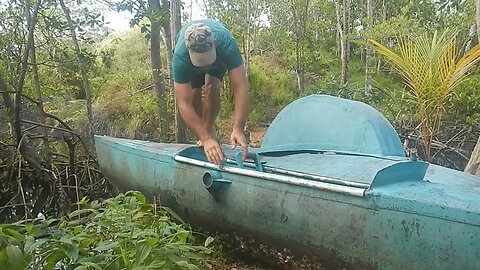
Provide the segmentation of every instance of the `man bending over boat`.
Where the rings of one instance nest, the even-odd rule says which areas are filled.
[[[224,155],[216,137],[214,123],[220,109],[220,92],[223,77],[227,71],[235,96],[234,123],[233,130],[231,134],[231,143],[234,147],[241,146],[243,150],[243,160],[247,155],[247,143],[243,131],[247,116],[248,98],[248,84],[241,54],[238,46],[231,32],[220,23],[211,19],[206,19],[191,22],[180,30],[173,57],[172,72],[177,105],[181,116],[187,125],[193,132],[198,140],[198,145],[202,147],[209,162],[219,164],[224,159]],[[202,85],[205,96],[202,101]]]

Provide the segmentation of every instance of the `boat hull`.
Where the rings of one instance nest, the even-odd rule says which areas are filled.
[[[355,196],[351,194],[255,177],[202,166],[198,166],[174,160],[187,145],[146,143],[102,137],[96,137],[96,146],[100,167],[108,179],[122,190],[138,189],[150,197],[158,197],[163,205],[170,207],[185,220],[204,226],[230,231],[235,230],[272,243],[276,246],[313,254],[321,260],[328,269],[345,268],[352,269],[474,269],[480,265],[480,216],[475,207],[469,210],[447,206],[445,212],[431,211],[427,209],[443,209],[438,202],[432,203],[410,199],[408,189],[429,194],[433,188],[424,182],[401,183],[368,190],[363,196]],[[206,172],[217,172],[225,182],[216,190],[207,190],[202,180]]]

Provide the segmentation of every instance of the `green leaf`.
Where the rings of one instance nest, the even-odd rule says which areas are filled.
[[[79,248],[77,245],[71,244],[65,244],[61,246],[61,249],[67,257],[74,261],[75,261],[78,259],[79,255]]]
[[[77,263],[82,264],[89,262],[96,263],[100,263],[103,261],[109,260],[108,259],[108,257],[103,254],[98,254],[100,255],[93,256],[89,254],[82,254],[85,256],[80,257],[77,261]]]
[[[171,208],[166,207],[162,207],[163,211],[164,210],[177,221],[181,223],[185,223],[180,216],[175,213]]]
[[[215,239],[214,238],[209,236],[209,237],[205,240],[204,247],[208,247],[212,242],[214,242]]]
[[[23,260],[23,254],[20,248],[16,246],[12,245],[8,245],[6,248],[6,252],[8,257],[8,261],[13,265],[15,265],[21,263]]]
[[[145,216],[149,215],[147,214],[149,213],[141,212],[137,212],[139,213],[135,213],[133,217],[134,220],[139,220]]]
[[[76,204],[79,205],[87,205],[89,201],[90,200],[86,197],[84,197]]]
[[[6,265],[8,261],[8,257],[6,249],[0,249],[0,265]]]
[[[159,259],[152,261],[148,266],[149,268],[154,269],[159,269],[163,267],[166,263],[166,261],[164,260],[157,260]]]
[[[79,266],[74,269],[75,270],[85,270],[93,268],[93,269],[102,270],[102,267],[99,265],[95,263],[89,262],[83,262],[85,263],[81,263],[83,264]]]
[[[38,236],[44,233],[44,230],[37,226],[36,227],[34,223],[27,223],[26,225],[25,223],[25,228],[28,233],[33,236]]]
[[[175,264],[179,266],[185,268],[183,269],[195,270],[199,270],[201,269],[197,267],[197,266],[187,262],[188,261],[176,261]]]
[[[26,231],[29,232],[33,229],[34,225],[33,223],[26,223],[24,227],[25,227]]]
[[[73,219],[74,217],[78,216],[94,214],[98,214],[98,211],[94,209],[87,208],[85,209],[76,210],[69,214],[69,218]]]
[[[183,243],[187,243],[188,235],[189,237],[190,233],[191,232],[184,230],[177,232],[177,238]]]
[[[152,249],[152,246],[149,245],[148,242],[144,241],[137,244],[136,250],[135,261],[133,265],[133,266],[137,266],[141,265],[146,258],[150,253]]]
[[[19,233],[19,232],[12,229],[7,228],[6,230],[5,228],[5,232],[6,232],[11,236],[15,238],[16,240],[20,241],[24,241],[25,236],[24,235]]]
[[[49,255],[48,256],[45,260],[47,263],[46,267],[45,265],[45,270],[53,270],[56,264],[60,261],[65,258],[65,256],[64,252],[60,250],[57,250],[55,251]]]
[[[147,200],[146,199],[146,198],[142,193],[138,192],[137,191],[134,195],[139,202],[143,204],[145,204]]]
[[[73,243],[70,237],[66,235],[64,236],[62,236],[59,240],[60,242],[65,244],[72,245]]]
[[[42,222],[42,227],[45,228],[50,227],[52,224],[60,221],[60,219],[49,219]]]
[[[83,230],[84,228],[81,226],[76,226],[72,228],[73,233],[76,234],[80,234]]]
[[[146,240],[149,244],[149,245],[153,246],[157,245],[157,244],[159,241],[160,240],[156,237],[147,237]]]
[[[94,250],[99,251],[104,251],[112,249],[115,249],[118,245],[119,243],[115,241],[114,242],[108,241],[101,241],[95,249],[94,247]]]
[[[134,270],[149,270],[150,268],[151,267],[143,266],[135,266],[131,269]]]
[[[42,245],[47,242],[47,239],[40,239],[36,240],[36,239],[30,236],[27,236],[26,239],[24,247],[24,251],[26,254],[34,252],[34,251]]]

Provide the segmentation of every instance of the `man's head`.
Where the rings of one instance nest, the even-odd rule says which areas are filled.
[[[188,27],[185,33],[185,43],[189,53],[191,61],[194,66],[201,67],[208,66],[214,63],[216,59],[215,39],[211,30],[208,26],[202,23],[196,23]]]

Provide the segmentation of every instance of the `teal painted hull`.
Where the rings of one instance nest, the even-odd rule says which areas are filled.
[[[460,172],[418,161],[415,157],[407,158],[399,138],[391,124],[376,110],[363,103],[320,95],[313,95],[298,100],[287,106],[273,121],[259,149],[251,149],[255,164],[235,162],[236,153],[227,145],[223,149],[228,159],[220,166],[206,162],[203,150],[191,145],[165,144],[101,137],[96,137],[96,148],[101,170],[115,184],[123,190],[134,189],[159,198],[163,204],[170,207],[188,221],[227,230],[236,230],[270,242],[282,248],[312,253],[322,260],[329,269],[447,269],[480,269],[480,179]]]
[[[158,196],[163,204],[172,208],[186,220],[229,230],[234,229],[299,250],[309,250],[325,260],[335,259],[360,269],[477,269],[480,261],[480,183],[478,178],[443,168],[431,166],[424,177],[417,179],[413,176],[404,181],[388,182],[403,172],[401,168],[387,177],[381,176],[400,161],[382,160],[366,157],[327,155],[318,155],[323,164],[344,164],[343,169],[330,169],[329,175],[335,175],[334,179],[346,179],[349,173],[361,175],[356,186],[349,183],[335,183],[322,186],[300,179],[296,182],[295,177],[277,179],[268,177],[275,174],[266,172],[255,178],[255,168],[238,169],[233,164],[220,167],[204,162],[205,158],[197,147],[185,145],[161,144],[96,136],[96,148],[101,169],[112,182],[123,190],[134,189],[139,190],[151,196]],[[202,179],[205,172],[218,171],[224,180],[232,182],[215,191],[205,189]],[[287,157],[267,157],[265,163],[287,168],[296,155]],[[304,160],[303,165],[317,162],[313,154],[298,154],[299,160]],[[313,156],[306,159],[303,155]]]

